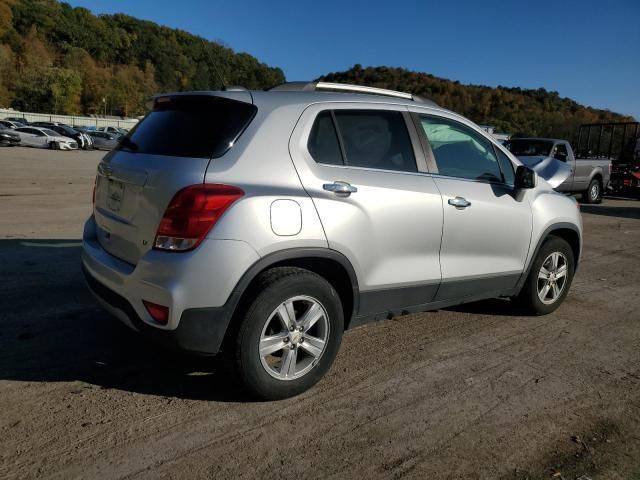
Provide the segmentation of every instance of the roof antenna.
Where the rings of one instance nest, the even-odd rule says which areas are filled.
[[[204,48],[206,52],[208,52],[210,63],[218,79],[222,85],[222,91],[227,90],[227,86],[224,78],[220,73],[216,66],[212,53],[209,49],[207,44],[203,38],[202,40],[203,48]]]

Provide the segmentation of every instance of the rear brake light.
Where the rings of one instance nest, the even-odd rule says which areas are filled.
[[[202,241],[228,207],[245,194],[242,190],[233,186],[217,184],[199,184],[184,188],[174,196],[166,210],[158,228],[154,243],[154,248],[169,251],[187,251],[196,248]]]
[[[168,307],[160,305],[150,302],[142,300],[143,303],[148,312],[154,320],[161,324],[166,325],[168,322],[169,311]]]

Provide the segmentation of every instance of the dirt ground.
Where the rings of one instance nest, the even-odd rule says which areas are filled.
[[[90,210],[94,172],[102,152],[54,152],[21,148],[0,148],[0,478],[382,478],[627,479],[640,477],[640,202],[608,199],[600,206],[584,206],[585,240],[583,259],[566,303],[552,315],[534,318],[518,316],[506,301],[487,301],[441,311],[410,315],[361,327],[347,333],[335,366],[321,383],[298,398],[272,403],[250,403],[230,385],[215,360],[184,357],[147,345],[97,307],[84,286],[79,267],[79,243],[83,223]]]

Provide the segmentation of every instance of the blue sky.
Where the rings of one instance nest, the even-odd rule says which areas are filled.
[[[470,84],[501,85],[554,90],[581,103],[633,115],[640,121],[640,0],[524,1],[462,0],[416,1],[346,1],[325,0],[321,2],[289,1],[141,0],[68,0],[73,6],[84,6],[96,13],[123,13],[185,30],[212,40],[219,41],[237,51],[244,51],[271,65],[282,68],[288,80],[310,80],[328,72],[344,70],[357,63],[367,66],[399,66]]]

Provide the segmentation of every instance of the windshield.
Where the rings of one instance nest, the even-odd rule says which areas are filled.
[[[504,144],[507,149],[516,156],[549,156],[554,142],[539,140],[515,139],[508,141]]]
[[[60,135],[56,132],[52,130],[44,128],[43,128],[39,130],[43,131],[42,132],[49,136],[57,136]]]

